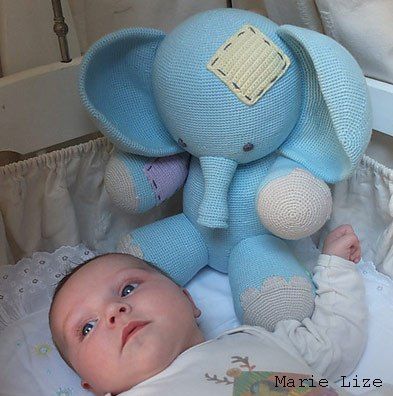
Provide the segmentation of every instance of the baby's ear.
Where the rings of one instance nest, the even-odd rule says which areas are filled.
[[[193,300],[191,295],[190,294],[187,289],[183,288],[182,290],[185,295],[192,305],[194,316],[196,318],[200,317],[201,313],[201,310],[198,308],[196,306]]]

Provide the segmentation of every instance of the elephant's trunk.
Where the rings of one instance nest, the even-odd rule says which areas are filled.
[[[219,157],[200,157],[200,163],[204,177],[205,185],[204,197],[200,206],[199,211],[198,223],[209,228],[227,228],[228,226],[227,220],[229,215],[227,199],[228,191],[231,182],[237,167],[237,162],[232,160]]]

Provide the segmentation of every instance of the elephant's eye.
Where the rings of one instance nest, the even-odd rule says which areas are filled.
[[[188,146],[187,145],[180,137],[178,140],[178,144],[182,147],[184,148]]]
[[[254,147],[255,146],[251,143],[248,143],[243,146],[243,151],[247,152],[252,150]]]

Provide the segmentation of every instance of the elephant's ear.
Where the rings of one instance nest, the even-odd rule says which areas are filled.
[[[303,105],[301,115],[294,130],[280,149],[282,154],[302,164],[323,180],[333,183],[346,178],[357,165],[369,141],[371,134],[371,109],[365,81],[361,69],[349,53],[340,45],[329,37],[306,29],[286,25],[279,28],[278,34],[292,50],[299,62],[303,81]]]
[[[158,114],[152,92],[152,69],[157,48],[165,36],[163,32],[151,29],[136,28],[120,30],[105,36],[94,44],[85,55],[81,68],[79,86],[82,102],[101,131],[119,148],[124,151],[145,156],[163,156],[175,154],[183,151],[171,137],[162,122]]]

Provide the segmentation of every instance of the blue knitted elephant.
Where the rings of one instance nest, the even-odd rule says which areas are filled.
[[[364,78],[358,65],[345,49],[330,38],[312,31],[292,26],[279,26],[262,16],[251,12],[233,9],[220,9],[195,15],[167,35],[160,31],[141,28],[121,30],[104,37],[92,46],[85,56],[81,69],[80,88],[82,102],[102,132],[114,143],[116,150],[110,160],[105,177],[106,187],[114,202],[130,212],[141,213],[159,204],[184,185],[183,213],[134,230],[120,241],[119,249],[153,262],[183,286],[205,265],[229,274],[236,314],[243,323],[263,326],[271,331],[279,320],[291,318],[301,320],[312,313],[314,301],[313,283],[284,239],[297,239],[310,235],[322,227],[330,215],[332,201],[327,183],[335,183],[349,176],[357,165],[370,138],[370,108]]]

